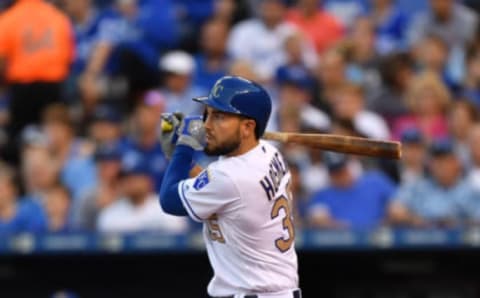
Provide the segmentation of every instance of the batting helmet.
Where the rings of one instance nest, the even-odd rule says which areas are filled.
[[[241,115],[253,119],[256,123],[256,127],[255,131],[257,138],[263,135],[270,115],[272,106],[270,97],[264,88],[258,84],[240,77],[230,76],[224,76],[218,80],[212,88],[208,96],[195,98],[194,100],[211,107],[217,110],[229,113]]]

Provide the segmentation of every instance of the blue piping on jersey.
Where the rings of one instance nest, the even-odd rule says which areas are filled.
[[[182,203],[179,193],[179,189],[178,186],[181,181],[188,178],[194,153],[194,149],[185,145],[177,145],[170,162],[167,168],[161,185],[159,198],[162,209],[167,213],[174,215],[184,216],[188,214]]]

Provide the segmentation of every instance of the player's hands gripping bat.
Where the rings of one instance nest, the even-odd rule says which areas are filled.
[[[159,138],[160,143],[163,151],[166,157],[170,159],[178,139],[178,131],[184,117],[183,113],[165,113],[161,115],[161,130]]]
[[[195,150],[199,151],[204,149],[205,144],[205,131],[204,124],[202,116],[188,116],[183,119],[181,124],[178,130],[178,135],[179,135],[178,139],[177,144],[181,144],[189,146]]]

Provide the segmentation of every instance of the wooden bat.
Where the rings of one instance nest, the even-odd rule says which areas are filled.
[[[283,143],[294,143],[324,150],[352,154],[369,156],[381,158],[400,159],[401,155],[401,145],[399,142],[378,140],[340,135],[326,134],[289,133],[279,132],[265,132],[262,138],[268,140],[279,141]],[[172,130],[173,128],[172,124],[162,120],[162,131],[167,132]]]
[[[365,138],[330,134],[289,133],[279,132],[265,132],[262,139],[278,141],[284,143],[294,143],[314,148],[325,150],[351,154],[362,155],[381,158],[400,159],[401,157],[401,142],[377,140]]]

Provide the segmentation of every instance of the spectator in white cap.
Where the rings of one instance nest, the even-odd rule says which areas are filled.
[[[193,57],[188,53],[181,51],[173,51],[165,54],[160,60],[159,67],[163,74],[162,91],[166,100],[165,112],[181,112],[185,114],[201,114],[201,105],[191,100],[199,94],[204,94],[209,92],[192,84],[192,77],[195,67],[195,63]]]

